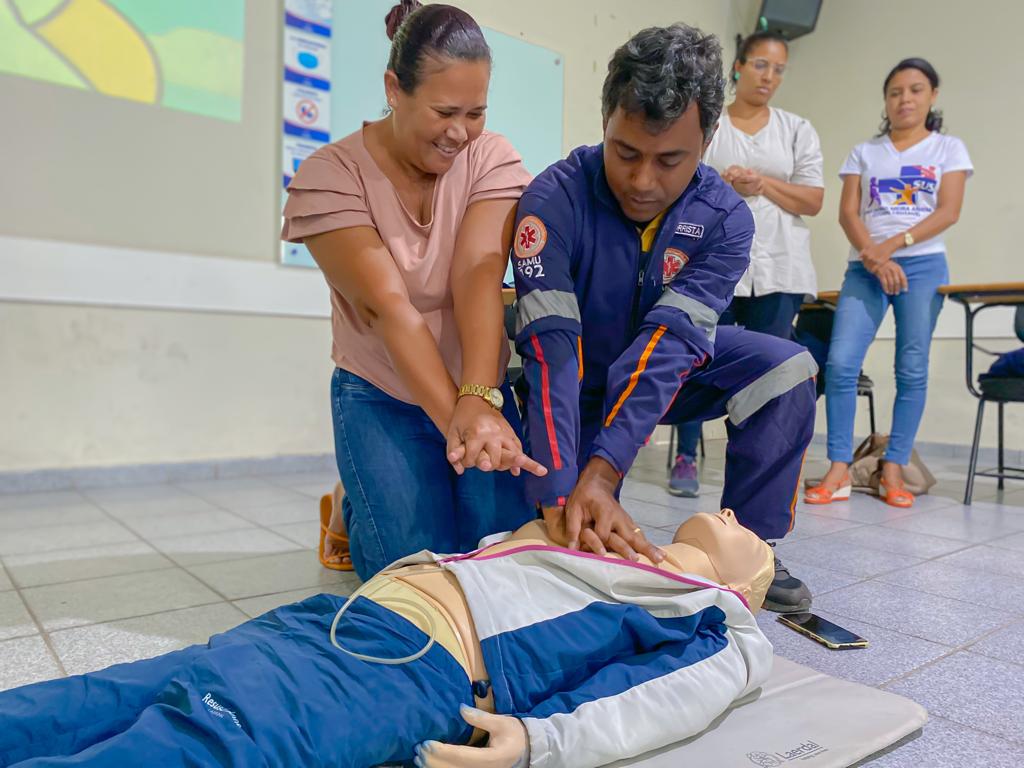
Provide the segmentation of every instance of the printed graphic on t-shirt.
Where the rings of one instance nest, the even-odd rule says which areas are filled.
[[[936,206],[936,194],[938,183],[936,166],[913,165],[901,167],[899,176],[895,178],[883,178],[871,177],[869,183],[869,201],[865,212],[865,216],[882,215],[913,215],[922,212],[932,212]]]

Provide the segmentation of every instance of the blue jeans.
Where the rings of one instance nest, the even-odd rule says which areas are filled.
[[[834,321],[826,369],[826,408],[828,428],[828,458],[833,461],[850,463],[853,456],[853,436],[857,382],[867,351],[888,309],[892,305],[896,326],[895,373],[896,391],[891,432],[885,459],[899,465],[908,464],[926,400],[930,342],[943,300],[937,289],[948,282],[948,267],[944,254],[931,254],[897,259],[907,277],[909,290],[894,296],[886,295],[878,279],[859,262],[851,262],[847,268]]]
[[[738,325],[754,331],[785,339],[792,338],[794,320],[801,306],[804,295],[792,293],[772,293],[759,296],[735,297],[720,318],[719,325]],[[691,462],[695,460],[703,422],[690,422],[677,425],[677,456],[683,456]]]
[[[472,468],[459,477],[446,459],[446,440],[420,407],[396,400],[359,376],[337,368],[332,377],[331,395],[337,463],[344,490],[343,514],[351,544],[352,561],[357,574],[365,580],[399,558],[426,549],[444,554],[475,549],[482,536],[517,528],[537,515],[525,499],[522,479],[505,472],[486,473]],[[502,389],[505,399],[504,415],[517,434],[523,433],[511,390],[506,381]]]

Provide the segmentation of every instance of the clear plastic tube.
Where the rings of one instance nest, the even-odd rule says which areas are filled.
[[[401,605],[416,612],[424,619],[428,629],[428,642],[416,653],[404,657],[394,658],[378,657],[360,653],[343,647],[336,639],[336,629],[341,619],[355,600],[362,595],[368,585],[372,583],[372,579],[359,587],[346,601],[336,614],[330,628],[330,641],[334,647],[354,658],[371,663],[394,665],[409,663],[418,659],[425,655],[436,642],[437,628],[434,616],[420,605],[412,601],[397,597],[383,598],[376,602],[385,607],[392,605]],[[378,576],[387,576],[389,572],[381,572]],[[442,571],[441,567],[429,570]]]

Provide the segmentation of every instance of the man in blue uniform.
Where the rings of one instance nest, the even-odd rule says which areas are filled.
[[[716,38],[684,25],[644,29],[614,53],[603,89],[604,142],[580,148],[536,177],[519,202],[512,258],[517,291],[517,346],[524,364],[528,437],[532,456],[549,468],[546,477],[527,477],[528,497],[541,507],[551,531],[562,530],[566,544],[602,553],[608,548],[630,557],[636,550],[656,559],[658,555],[616,500],[621,480],[656,425],[727,417],[728,443],[722,506],[734,509],[742,524],[770,542],[791,530],[802,459],[813,432],[815,363],[805,349],[791,342],[717,323],[748,263],[754,220],[745,202],[700,159],[717,125],[724,98],[721,49]],[[811,592],[776,560],[776,576],[764,607],[784,611],[808,610]]]

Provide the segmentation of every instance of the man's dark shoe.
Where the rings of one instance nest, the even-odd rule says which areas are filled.
[[[810,610],[812,599],[811,593],[807,586],[799,579],[791,575],[776,555],[774,559],[775,575],[772,583],[768,589],[763,607],[767,610],[783,613],[805,612]]]

